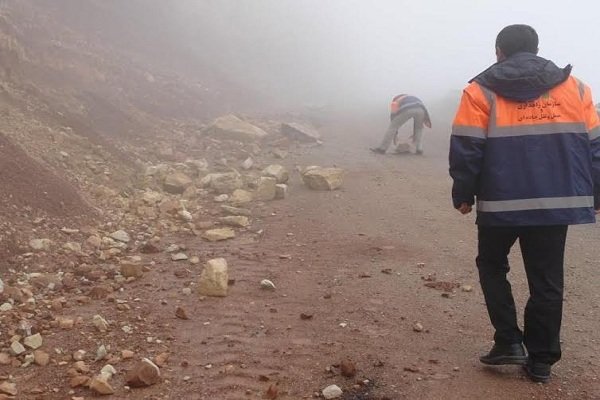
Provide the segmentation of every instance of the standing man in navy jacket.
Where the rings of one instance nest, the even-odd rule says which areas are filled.
[[[449,161],[454,207],[463,214],[469,213],[476,201],[478,232],[478,254],[476,262],[489,315],[495,331],[495,343],[490,352],[480,358],[482,363],[491,365],[523,364],[529,377],[536,382],[545,382],[550,378],[552,365],[561,358],[560,333],[563,301],[564,253],[568,225],[594,223],[596,214],[600,213],[600,121],[594,106],[590,89],[571,75],[571,65],[561,69],[551,62],[538,56],[538,36],[534,29],[526,25],[510,25],[497,35],[496,48],[498,62],[474,78],[464,92],[453,126]],[[508,253],[518,239],[520,244],[529,286],[530,296],[525,309],[523,331],[518,326],[514,301],[507,275],[509,271]]]

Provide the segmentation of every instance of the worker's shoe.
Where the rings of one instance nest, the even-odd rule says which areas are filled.
[[[423,155],[423,150],[416,150],[416,155]]]
[[[370,151],[377,154],[385,154],[386,151],[382,149],[378,148],[370,148]]]
[[[551,372],[551,365],[544,363],[536,362],[530,359],[523,367],[527,375],[533,382],[540,383],[546,383],[550,380]]]
[[[489,353],[480,357],[480,361],[484,364],[489,365],[524,365],[527,361],[527,356],[524,348],[521,343],[517,343],[513,344],[505,345],[496,344],[493,346]]]

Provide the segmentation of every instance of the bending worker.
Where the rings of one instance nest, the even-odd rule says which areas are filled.
[[[412,139],[416,149],[416,154],[423,155],[422,137],[424,124],[431,129],[431,122],[429,114],[423,102],[417,97],[405,94],[401,94],[393,98],[390,108],[390,124],[381,143],[378,147],[369,149],[377,154],[385,154],[387,150],[392,143],[397,144],[397,135],[399,128],[412,118],[414,125]],[[397,145],[396,149],[396,153],[404,153]]]

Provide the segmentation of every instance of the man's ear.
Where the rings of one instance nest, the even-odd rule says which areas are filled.
[[[497,60],[498,62],[502,61],[506,58],[503,53],[501,49],[498,47],[496,47],[496,54]]]

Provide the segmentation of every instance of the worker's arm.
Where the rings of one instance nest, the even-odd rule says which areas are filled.
[[[486,139],[490,111],[491,107],[478,84],[473,83],[464,90],[458,111],[454,120],[451,137],[449,158],[450,168],[449,172],[453,180],[452,195],[454,207],[464,214],[469,213],[474,202],[479,183],[479,177],[482,169],[484,150]]]
[[[589,133],[592,155],[592,173],[594,184],[594,207],[597,212],[600,212],[600,119],[597,111],[594,105],[590,88],[586,86],[584,91],[583,100],[584,109],[586,121],[586,126]]]

